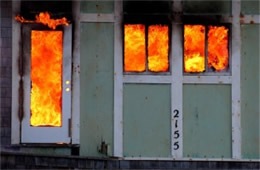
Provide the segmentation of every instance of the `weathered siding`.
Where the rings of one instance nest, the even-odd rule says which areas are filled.
[[[231,115],[231,89],[230,85],[184,85],[183,92],[183,147],[184,157],[205,158],[231,158]]]
[[[113,80],[113,64],[114,50],[113,52],[114,26],[112,23],[81,23],[80,57],[80,65],[81,69],[80,76],[80,155],[95,156],[103,156],[98,151],[98,147],[100,147],[102,141],[103,141],[110,146],[110,153],[113,149]]]
[[[124,156],[131,156],[154,157],[170,157],[170,149],[171,137],[170,131],[171,127],[170,122],[171,118],[170,109],[171,105],[170,94],[170,85],[160,85],[138,84],[125,84],[124,87],[123,101],[124,99],[123,108],[123,146]]]
[[[241,28],[242,47],[241,50],[241,107],[242,116],[241,114],[242,122],[241,120],[242,130],[242,158],[259,159],[260,157],[260,152],[259,148],[260,144],[260,111],[259,104],[260,102],[259,97],[260,93],[259,89],[260,85],[259,80],[260,74],[259,69],[260,61],[259,46],[260,46],[259,42],[259,38],[260,24],[254,25],[242,25]]]
[[[0,3],[1,7],[0,14],[0,27],[1,31],[0,42],[0,51],[1,55],[0,60],[0,93],[1,91],[0,98],[0,117],[1,121],[0,124],[1,128],[0,135],[1,133],[0,139],[0,143],[2,148],[11,144],[11,105],[12,81],[11,83],[12,77],[12,17],[12,12],[11,14],[12,8],[12,3],[9,1],[1,1]]]

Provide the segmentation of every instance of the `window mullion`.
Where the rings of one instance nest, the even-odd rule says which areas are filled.
[[[145,50],[146,54],[145,67],[145,69],[146,67],[145,72],[149,72],[148,63],[148,25],[145,25]]]
[[[183,157],[183,127],[182,129],[183,123],[183,115],[182,108],[183,102],[182,104],[183,98],[182,90],[183,86],[183,60],[182,55],[183,57],[182,42],[182,35],[181,33],[183,28],[181,24],[178,24],[172,23],[172,34],[171,38],[174,43],[174,46],[172,43],[171,57],[172,55],[172,65],[171,70],[172,74],[171,91],[171,153],[173,158],[179,159]]]
[[[209,26],[205,25],[205,71],[207,74],[209,70],[208,65],[208,38],[207,34],[208,32],[208,27]]]

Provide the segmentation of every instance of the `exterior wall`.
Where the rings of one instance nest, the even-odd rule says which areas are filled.
[[[241,50],[242,58],[242,63],[241,67],[242,71],[241,78],[241,87],[242,91],[241,96],[242,96],[241,101],[242,113],[241,117],[242,129],[242,157],[245,158],[256,159],[260,159],[260,128],[259,130],[260,124],[260,109],[259,105],[260,101],[259,98],[260,90],[259,92],[260,85],[259,80],[260,74],[259,67],[260,63],[259,46],[260,46],[259,41],[259,37],[260,25],[258,24],[248,25],[244,24],[241,25],[242,51]]]
[[[113,155],[113,146],[114,104],[113,79],[114,61],[114,23],[80,22],[80,65],[81,69],[80,78],[80,155],[103,157],[107,155],[99,152],[102,142],[108,145],[108,156]],[[184,157],[201,158],[231,158],[231,131],[231,115],[231,89],[230,85],[183,85],[183,96],[183,133]],[[124,156],[144,156],[169,158],[171,150],[170,146],[171,136],[170,114],[171,109],[169,95],[171,89],[166,85],[153,85],[148,83],[144,85],[124,85],[123,119],[124,123],[123,146]],[[259,24],[241,24],[241,50],[241,93],[242,152],[242,159],[259,159],[259,92]],[[71,148],[63,147],[36,147],[11,146],[10,130],[11,114],[11,74],[12,70],[11,23],[11,1],[1,1],[1,35],[0,39],[1,55],[1,76],[0,80],[1,98],[0,114],[1,118],[1,150],[42,154],[71,155]],[[227,15],[231,13],[231,1],[218,1],[206,3],[202,1],[184,1],[184,13],[209,14],[222,14]],[[114,14],[114,1],[81,1],[80,14],[97,13]],[[241,6],[242,14],[259,14],[258,1],[249,1],[243,0]],[[145,96],[149,98],[151,102],[144,101]],[[163,110],[160,114],[156,109]],[[137,95],[137,101],[134,100]],[[195,11],[190,7],[194,7]]]
[[[260,14],[260,2],[257,0],[249,0],[251,1],[246,0],[242,0],[241,3],[241,13],[243,14],[247,14],[251,15],[256,14]]]
[[[1,18],[0,16],[1,21],[0,23],[1,33],[0,40],[1,54],[0,61],[1,59],[0,66],[0,85],[1,97],[0,95],[1,103],[0,107],[1,127],[1,146],[9,146],[11,143],[11,98],[12,88],[11,90],[12,85],[11,81],[12,79],[11,75],[12,75],[12,41],[12,2],[8,1],[1,1]]]
[[[203,158],[232,158],[231,119],[231,85],[184,85],[183,91],[184,95],[183,100],[184,101],[183,108],[183,139],[184,143],[183,147],[184,151],[184,157]]]
[[[259,100],[260,92],[260,83],[259,85],[260,70],[259,72],[260,67],[259,36],[259,32],[260,28],[259,23],[254,25],[254,22],[250,22],[250,24],[241,24],[241,108],[242,116],[241,114],[242,144],[242,158],[256,159],[260,159],[260,154],[259,150],[260,142],[260,133],[259,129],[260,125],[260,98]],[[260,15],[260,2],[256,0],[250,1],[242,0],[241,5],[241,15]]]
[[[112,1],[94,1],[82,0],[80,3],[80,11],[83,13],[103,13],[107,14],[115,12],[114,11],[114,1],[110,0]]]
[[[171,130],[170,119],[170,109],[171,105],[170,92],[171,90],[170,85],[162,85],[158,84],[154,85],[140,84],[124,84],[123,111],[123,120],[124,124],[123,131],[123,149],[125,157],[132,157],[130,156],[139,157],[171,157],[171,153],[170,151],[171,145],[170,141],[171,135],[170,128]]]
[[[108,145],[108,154],[112,156],[113,144],[113,60],[113,37],[113,24],[109,23],[81,23],[81,52],[80,50],[81,57],[80,61],[81,65],[80,84],[80,149],[80,155],[97,156],[103,156],[98,150],[101,149],[101,143],[104,142]]]
[[[80,77],[80,148],[80,155],[85,156],[96,156],[101,157],[108,156],[112,156],[113,152],[113,114],[114,110],[113,105],[113,90],[114,80],[113,75],[114,69],[113,64],[114,66],[114,24],[110,23],[80,22],[80,66],[81,70]],[[80,1],[80,14],[97,13],[102,13],[109,14],[114,12],[114,1]],[[103,152],[101,149],[102,142],[107,147]]]

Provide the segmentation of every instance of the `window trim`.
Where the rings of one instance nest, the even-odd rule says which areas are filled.
[[[123,64],[122,62],[123,67],[123,71],[124,75],[171,75],[172,59],[171,52],[171,31],[172,26],[170,23],[160,22],[149,23],[133,22],[126,22],[122,24],[122,38],[123,50],[122,54],[123,60],[122,58]],[[125,63],[124,62],[124,53],[125,49],[124,40],[125,37],[124,36],[125,31],[124,26],[128,24],[132,25],[139,24],[140,24],[145,26],[145,49],[146,53],[145,66],[145,71],[141,72],[135,71],[125,71],[124,68]],[[148,64],[148,27],[152,25],[167,25],[168,27],[168,41],[169,39],[168,46],[168,70],[166,71],[158,71],[160,72],[149,71]]]
[[[183,25],[183,30],[182,34],[183,38],[183,44],[182,49],[183,47],[183,75],[186,76],[231,76],[232,74],[232,24],[230,23],[221,23],[223,22],[217,23],[212,23],[208,24],[202,23],[197,22],[199,23],[191,23],[193,24],[185,23]],[[187,25],[201,25],[205,26],[205,71],[203,72],[185,72],[184,69],[184,30],[184,26]],[[207,36],[209,28],[208,30],[209,25],[210,26],[224,26],[229,29],[228,30],[228,68],[227,68],[222,71],[218,72],[208,68],[208,46],[208,36]]]
[[[124,75],[122,71],[122,58],[118,52],[120,47],[122,47],[118,39],[121,36],[115,32],[115,49],[118,50],[115,54],[115,63],[121,62],[119,65],[120,68],[115,68],[115,74],[119,74],[115,81],[115,88],[114,105],[116,110],[114,116],[118,122],[115,122],[114,130],[114,155],[117,156],[123,157],[123,124],[121,124],[123,115],[122,110],[123,98],[122,100],[123,88],[123,83],[157,83],[158,80],[162,80],[166,83],[170,82],[172,89],[171,98],[172,106],[171,104],[172,109],[179,107],[182,109],[182,101],[183,98],[182,89],[183,84],[226,84],[231,85],[232,89],[232,132],[232,158],[228,159],[224,158],[219,160],[241,160],[241,152],[240,107],[240,38],[240,1],[232,0],[232,17],[223,15],[219,16],[214,16],[221,22],[230,24],[232,28],[229,34],[231,36],[229,48],[229,57],[231,58],[230,65],[232,66],[230,69],[230,75],[196,75],[192,76],[183,74],[183,47],[183,37],[177,37],[184,34],[182,28],[177,31],[173,28],[171,40],[172,38],[174,45],[171,50],[172,56],[171,66],[172,74],[168,76],[154,75],[134,76],[136,75]],[[173,10],[172,14],[175,16],[171,19],[172,27],[184,24],[186,24],[183,19],[182,12],[182,0],[173,3]],[[171,136],[171,148],[172,158],[179,160],[192,159],[194,158],[183,158],[183,151],[182,147],[179,151],[174,151],[173,146],[175,139],[173,138],[174,126],[174,119],[171,119],[172,131]],[[115,25],[122,22],[122,18],[120,14],[122,11],[122,1],[115,1],[115,10],[120,12],[118,17],[115,22]],[[134,158],[125,157],[125,159],[132,159],[136,160],[145,159],[152,159],[154,158],[132,157]],[[174,67],[174,63],[181,63],[181,68],[179,69],[172,70]],[[216,160],[211,158],[200,159],[203,160]],[[118,27],[114,30],[121,32],[120,27]],[[178,39],[181,41],[176,43],[174,39]],[[180,143],[181,147],[183,142],[181,137]],[[178,50],[177,46],[181,47],[181,50]],[[182,117],[182,110],[180,112],[180,117]],[[173,34],[175,30],[177,33]],[[182,135],[182,128],[180,132]],[[119,132],[120,134],[115,133],[115,132]],[[259,24],[259,21],[255,22]],[[172,117],[173,115],[173,109],[172,111]],[[182,119],[180,121],[182,125]],[[118,67],[116,64],[115,67]]]

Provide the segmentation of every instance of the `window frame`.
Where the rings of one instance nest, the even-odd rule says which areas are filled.
[[[123,47],[122,38],[122,24],[125,20],[123,16],[123,8],[122,1],[115,2],[115,48],[115,63],[114,100],[114,106],[115,110],[114,115],[114,155],[116,156],[123,157],[123,124],[121,124],[123,116],[123,100],[122,96],[123,92],[123,85],[131,83],[136,84],[148,83],[149,84],[162,84],[166,83],[171,85],[171,157],[169,159],[175,158],[173,159],[185,160],[194,158],[184,158],[183,156],[182,117],[183,97],[182,90],[183,84],[219,84],[230,85],[232,88],[232,101],[236,101],[232,105],[232,127],[235,131],[232,131],[232,140],[235,140],[232,144],[232,156],[231,161],[235,158],[240,158],[240,126],[239,119],[240,105],[238,101],[240,100],[240,91],[236,92],[240,84],[240,78],[239,80],[240,72],[240,53],[239,44],[240,26],[239,19],[240,3],[238,3],[234,0],[232,0],[232,13],[234,17],[227,16],[205,15],[193,15],[191,18],[187,19],[187,15],[183,14],[182,9],[182,0],[172,3],[172,9],[170,22],[172,27],[170,40],[171,39],[173,43],[170,48],[171,54],[171,75],[125,75],[123,71],[122,52]],[[212,25],[228,23],[232,27],[229,31],[229,57],[229,67],[230,71],[227,75],[215,73],[211,75],[207,74],[192,74],[184,75],[183,70],[183,24],[198,24],[193,21],[200,21],[206,23],[212,22]],[[174,115],[175,108],[179,110],[179,127],[176,129],[174,123],[175,122]],[[173,134],[176,130],[179,130],[180,136],[179,140],[175,139]],[[179,142],[180,150],[174,150],[174,142]],[[142,157],[126,157],[123,159],[132,159],[136,160],[143,159]],[[212,160],[212,158],[203,158],[199,160]],[[206,21],[198,18],[206,18]],[[150,157],[146,159],[154,159]],[[160,158],[164,160],[168,158]],[[218,160],[223,160],[222,158]]]
[[[172,74],[171,70],[172,64],[172,59],[171,50],[172,42],[171,38],[172,34],[172,23],[168,20],[167,15],[158,15],[153,21],[153,16],[151,15],[144,16],[140,15],[134,16],[136,15],[126,15],[125,13],[124,18],[124,22],[123,22],[121,27],[122,31],[122,67],[123,75],[159,75],[164,76],[170,75]],[[136,24],[140,24],[145,26],[145,48],[146,54],[145,67],[145,71],[141,72],[135,71],[125,71],[124,68],[125,63],[124,62],[124,53],[125,49],[124,40],[124,32],[125,34],[124,26],[128,24],[132,25],[131,24],[135,25]],[[168,41],[169,39],[168,46],[168,64],[169,66],[167,71],[153,72],[155,71],[149,71],[148,64],[148,27],[152,25],[167,25],[168,27]],[[135,19],[136,16],[139,19]]]
[[[231,76],[232,74],[232,24],[230,23],[199,23],[201,22],[196,23],[192,23],[188,22],[189,23],[183,23],[183,30],[182,34],[183,40],[182,44],[183,54],[182,58],[183,62],[183,76]],[[184,69],[184,63],[185,65],[184,56],[184,41],[185,43],[184,36],[184,26],[186,25],[201,25],[205,26],[205,71],[203,72],[185,72]],[[228,67],[225,69],[219,72],[212,69],[208,68],[208,35],[207,35],[209,30],[208,27],[210,26],[223,26],[228,29]]]

